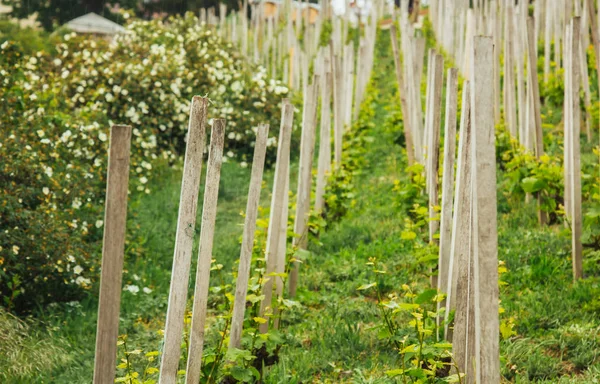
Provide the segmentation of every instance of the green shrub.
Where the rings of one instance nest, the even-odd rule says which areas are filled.
[[[228,120],[225,159],[249,160],[253,152],[254,134],[252,128],[260,122],[270,122],[272,135],[276,134],[280,112],[279,99],[288,95],[288,89],[277,81],[267,78],[263,67],[247,66],[231,44],[225,43],[191,16],[170,18],[168,24],[160,21],[134,21],[127,26],[127,32],[111,43],[68,33],[63,34],[55,47],[56,55],[41,52],[28,56],[17,44],[7,41],[0,45],[0,156],[0,273],[0,300],[13,311],[22,312],[57,301],[70,301],[80,298],[96,279],[100,259],[107,151],[110,125],[115,123],[132,125],[130,193],[151,193],[150,183],[156,159],[175,160],[184,150],[190,101],[193,95],[209,95],[209,118],[223,117]],[[276,137],[269,140],[268,161],[274,161]],[[129,239],[136,237],[130,230]]]

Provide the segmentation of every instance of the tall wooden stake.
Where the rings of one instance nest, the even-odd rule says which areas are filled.
[[[232,315],[229,349],[240,347],[244,316],[246,304],[246,300],[254,240],[257,219],[264,165],[266,154],[266,145],[269,127],[269,124],[260,124],[257,130],[250,184],[247,203],[245,220],[236,286],[234,304]]]
[[[475,297],[475,336],[477,371],[477,383],[500,383],[499,332],[499,309],[497,211],[496,186],[495,129],[493,103],[494,97],[493,74],[494,47],[492,37],[476,36],[473,40],[473,49],[471,55],[472,80],[471,85],[471,95],[473,134],[472,184],[473,192],[473,222],[472,229],[474,249]]]
[[[314,154],[315,135],[316,127],[319,76],[315,75],[312,83],[307,88],[307,101],[304,107],[304,116],[300,152],[296,209],[294,227],[294,232],[296,236],[292,243],[300,249],[306,249],[308,241],[308,217],[310,210],[310,204],[312,176],[312,166]],[[290,296],[294,297],[296,293],[298,282],[298,277],[299,263],[295,261],[290,273],[290,281],[289,290]]]
[[[280,239],[280,229],[283,209],[289,209],[284,204],[285,196],[288,192],[286,178],[289,178],[290,141],[293,122],[293,106],[288,99],[284,99],[282,103],[282,116],[279,137],[277,159],[271,205],[269,226],[267,239],[266,260],[266,272],[265,281],[263,287],[264,298],[261,304],[260,316],[267,317],[274,312],[272,306],[274,274],[277,264]],[[265,333],[268,329],[269,323],[268,321],[260,325],[260,332]]]
[[[450,278],[449,273],[449,266],[451,250],[453,203],[454,175],[454,170],[456,146],[456,129],[457,107],[458,102],[457,98],[458,72],[457,68],[450,68],[447,75],[446,98],[445,126],[443,176],[442,183],[442,202],[440,238],[438,269],[438,289],[443,292],[446,292]],[[445,302],[439,302],[438,309],[445,306]]]
[[[115,376],[119,319],[126,226],[131,134],[131,126],[116,125],[111,128],[107,175],[107,186],[106,190],[102,260],[96,341],[94,372],[93,380],[94,384],[113,384]]]
[[[181,343],[187,297],[187,292],[191,263],[192,249],[194,238],[197,206],[203,154],[205,143],[205,127],[207,116],[208,99],[195,96],[192,101],[191,106],[185,158],[177,229],[176,234],[173,265],[165,329],[164,342],[159,381],[160,384],[176,384],[177,374],[181,350]]]
[[[211,139],[207,167],[202,218],[198,260],[196,275],[195,288],[190,335],[188,357],[186,372],[186,384],[195,384],[199,382],[201,368],[208,295],[210,274],[217,207],[221,168],[223,156],[224,135],[226,124],[224,119],[214,119],[211,133]]]

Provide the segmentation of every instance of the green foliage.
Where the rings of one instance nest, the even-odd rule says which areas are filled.
[[[116,123],[133,125],[130,188],[131,194],[152,192],[149,186],[157,161],[175,161],[184,149],[190,99],[197,94],[210,96],[209,118],[222,117],[229,119],[224,161],[236,159],[245,167],[253,152],[254,133],[251,127],[266,120],[276,127],[280,112],[277,101],[289,91],[277,81],[267,78],[264,68],[246,65],[231,45],[225,44],[210,30],[199,26],[195,17],[189,15],[184,18],[171,18],[168,23],[134,21],[128,25],[128,32],[116,40],[114,44],[66,33],[54,47],[56,55],[46,52],[24,55],[23,49],[11,42],[0,45],[0,125],[13,128],[0,130],[0,158],[9,160],[0,163],[0,229],[0,264],[0,294],[4,305],[17,312],[26,312],[52,302],[78,300],[92,287],[97,275],[102,234],[106,163],[110,125]],[[128,231],[128,256],[136,256],[142,248],[136,238],[135,227]],[[269,140],[268,162],[274,161],[276,137]]]
[[[497,146],[498,156],[501,162],[501,166],[504,170],[502,182],[502,191],[507,201],[518,207],[527,194],[535,194],[539,198],[541,211],[550,214],[551,222],[556,222],[563,199],[564,186],[563,181],[564,177],[561,159],[545,154],[538,158],[520,146],[515,139],[510,139],[508,133],[501,133]]]
[[[0,20],[0,45],[6,41],[10,41],[15,44],[22,55],[33,55],[39,51],[52,52],[54,48],[54,45],[51,38],[42,32],[30,27],[21,27],[20,25],[7,20]]]

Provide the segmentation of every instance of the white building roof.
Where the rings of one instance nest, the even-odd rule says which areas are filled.
[[[65,26],[77,33],[91,33],[109,35],[113,35],[125,31],[124,27],[118,24],[92,12],[74,19],[65,24]]]

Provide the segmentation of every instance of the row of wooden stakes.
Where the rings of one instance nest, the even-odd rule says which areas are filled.
[[[432,22],[442,48],[457,55],[455,60],[464,77],[456,174],[456,184],[454,174],[456,147],[457,89],[459,69],[449,68],[447,77],[441,213],[436,212],[439,197],[438,177],[444,58],[433,49],[429,51],[424,125],[420,96],[421,73],[423,69],[425,39],[417,35],[405,12],[397,15],[403,41],[399,45],[395,25],[390,29],[398,82],[409,164],[415,161],[425,164],[430,223],[430,241],[434,242],[440,224],[438,274],[431,283],[448,296],[439,306],[446,306],[445,338],[453,342],[453,354],[461,373],[466,373],[466,383],[500,383],[499,348],[497,227],[496,194],[495,126],[504,117],[511,135],[539,158],[544,153],[539,88],[537,76],[537,37],[542,24],[527,16],[526,2],[520,2],[520,12],[515,12],[514,4],[476,1],[473,8],[461,1],[434,0],[430,6]],[[568,2],[576,14],[583,9],[587,9],[588,18],[576,16],[570,19],[564,18],[564,53],[559,57],[565,72],[564,119],[565,209],[571,222],[573,273],[575,279],[583,277],[581,235],[582,230],[580,144],[581,123],[580,91],[583,87],[587,108],[590,102],[588,72],[584,46],[589,30],[598,55],[596,12],[591,1],[586,0],[578,7],[579,1]],[[536,6],[536,14],[556,14],[558,5],[540,1],[547,9]],[[499,51],[504,47],[504,82],[501,82]],[[500,40],[500,13],[505,15],[505,41]],[[517,91],[527,95],[515,101],[514,72],[518,74]],[[589,113],[586,117],[588,138],[591,137]],[[463,13],[467,21],[466,28],[460,22]],[[513,36],[513,29],[518,27],[521,35]],[[448,322],[452,310],[455,314],[453,323]],[[546,222],[544,215],[540,215],[541,224]],[[518,59],[513,59],[515,45]],[[527,67],[527,81],[523,78]],[[504,87],[501,101],[501,83]]]
[[[373,63],[376,24],[373,20],[367,27],[367,32],[361,40],[359,57],[355,59],[353,44],[342,45],[341,23],[337,23],[330,46],[319,49],[313,63],[314,73],[310,83],[305,80],[297,197],[295,214],[293,247],[303,249],[307,248],[308,217],[311,207],[311,190],[316,134],[318,103],[320,98],[321,108],[318,161],[314,209],[318,212],[324,208],[324,195],[328,174],[342,163],[343,131],[349,127],[358,110],[369,79]],[[94,378],[94,383],[111,383],[114,379],[125,231],[130,138],[132,129],[128,126],[114,126],[111,130],[101,278]],[[194,96],[191,106],[171,282],[166,320],[159,383],[175,383],[179,364],[188,290],[202,159],[205,143],[205,126],[207,119],[208,99]],[[213,119],[206,178],[198,260],[186,374],[186,383],[197,383],[200,375],[213,237],[215,229],[218,189],[224,142],[225,120]],[[264,299],[261,305],[261,315],[272,318],[274,328],[279,324],[276,308],[271,308],[274,297],[282,297],[284,284],[281,275],[286,269],[290,152],[294,107],[285,98],[282,103],[282,111],[266,248],[266,281],[263,288]],[[269,125],[261,124],[256,129],[256,141],[232,316],[229,348],[236,348],[240,346],[250,268]],[[289,295],[294,296],[297,288],[299,263],[294,262],[289,275]],[[260,332],[267,332],[270,323],[260,325]],[[334,155],[330,144],[333,140]]]

